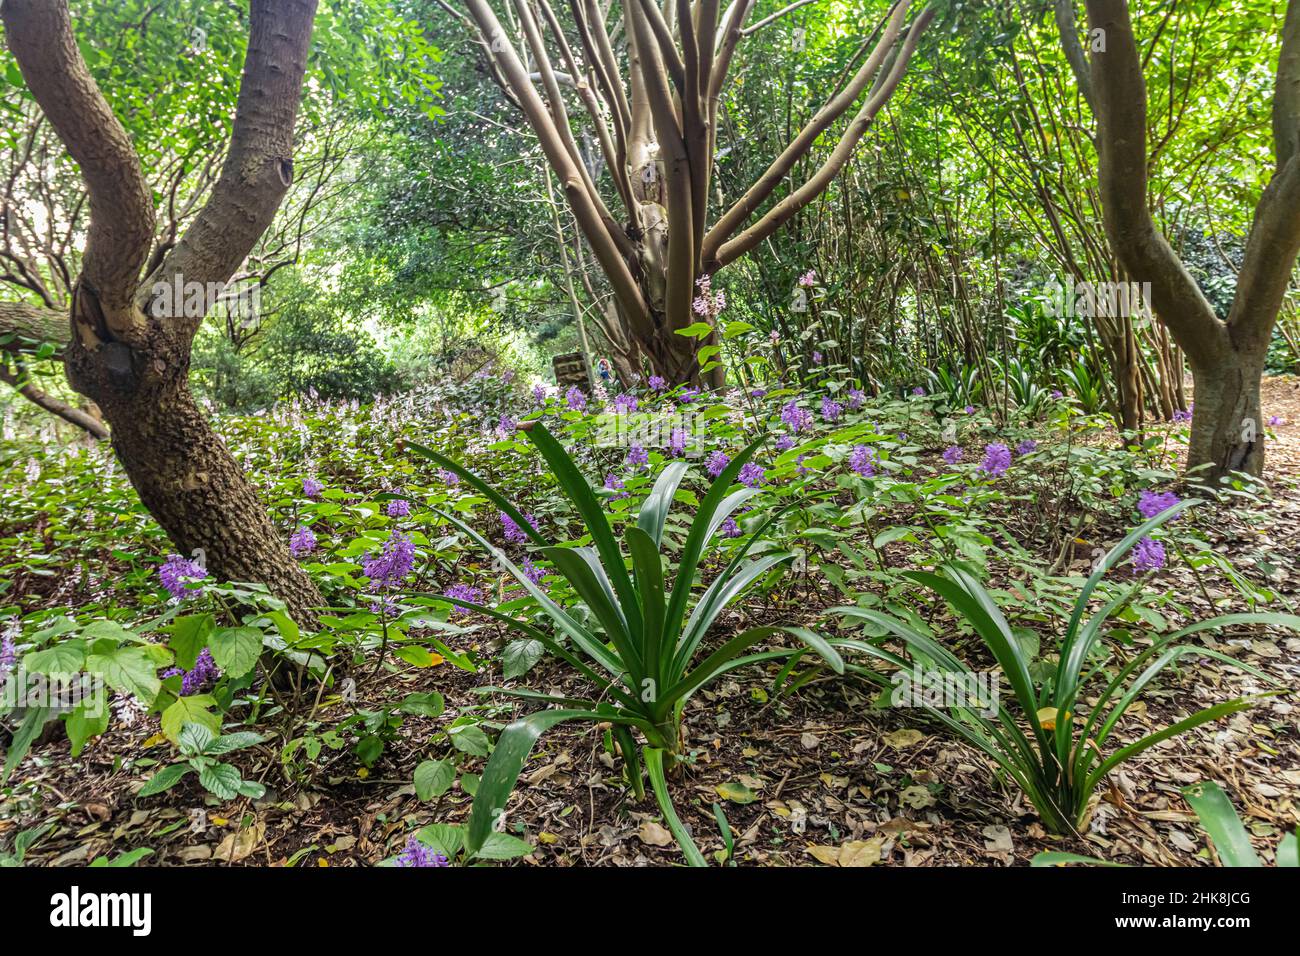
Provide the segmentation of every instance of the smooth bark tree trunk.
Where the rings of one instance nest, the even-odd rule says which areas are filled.
[[[1228,348],[1219,362],[1208,368],[1193,367],[1194,409],[1188,456],[1189,468],[1202,463],[1205,467],[1197,473],[1198,480],[1216,481],[1233,470],[1258,476],[1263,474],[1264,442],[1261,397],[1264,352],[1258,349],[1244,351]]]

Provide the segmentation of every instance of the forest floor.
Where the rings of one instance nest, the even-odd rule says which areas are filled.
[[[1300,711],[1293,693],[1274,697],[1205,729],[1168,740],[1112,774],[1080,835],[1061,839],[1047,835],[1018,791],[1001,786],[983,755],[903,710],[873,707],[877,687],[828,677],[814,680],[794,695],[770,699],[771,675],[752,668],[735,672],[692,700],[685,717],[687,743],[695,758],[674,785],[677,808],[707,856],[722,848],[712,805],[722,804],[736,840],[735,861],[741,865],[1024,865],[1040,850],[1070,851],[1135,865],[1207,865],[1215,857],[1179,789],[1205,779],[1223,783],[1267,862],[1281,836],[1300,820]],[[143,778],[122,768],[123,756],[166,746],[153,719],[113,728],[74,761],[64,739],[38,746],[20,773],[42,820],[61,824],[27,856],[34,864],[83,864],[99,855],[147,845],[155,851],[145,864],[368,865],[390,856],[413,825],[464,820],[470,803],[458,784],[433,802],[420,803],[410,781],[434,727],[471,708],[483,712],[482,677],[445,666],[421,670],[400,691],[437,690],[446,696],[447,712],[439,718],[408,718],[372,773],[360,773],[344,752],[324,751],[309,783],[282,780],[278,753],[264,747],[252,776],[268,786],[265,798],[220,803],[197,787],[179,787],[143,806],[133,795]],[[682,862],[651,797],[633,803],[599,728],[563,725],[542,738],[508,807],[508,824],[537,847],[521,865],[638,865]],[[1294,605],[1300,591],[1300,379],[1278,377],[1265,383],[1264,414],[1283,418],[1268,449],[1269,527],[1246,530],[1226,514],[1216,525],[1216,549],[1235,559],[1264,550],[1275,567],[1270,585]],[[1134,740],[1201,706],[1266,689],[1258,679],[1204,657],[1168,673],[1123,721],[1121,740]],[[1300,684],[1300,637],[1261,638],[1226,634],[1203,640],[1267,673],[1293,692]],[[843,601],[815,581],[786,594],[783,607],[740,607],[716,629],[720,632],[776,614],[812,619],[820,609]],[[1225,594],[1205,590],[1187,567],[1171,567],[1164,583],[1205,613]],[[571,677],[546,659],[529,676],[538,690],[563,693]],[[520,709],[501,698],[493,719],[504,722]],[[0,819],[0,832],[18,824]]]

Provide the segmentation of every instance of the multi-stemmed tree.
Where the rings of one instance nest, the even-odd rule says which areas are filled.
[[[724,11],[719,0],[621,0],[620,4],[570,0],[567,24],[546,0],[512,0],[521,49],[487,0],[463,0],[499,84],[519,105],[557,176],[573,215],[612,289],[620,321],[654,371],[675,383],[696,378],[695,339],[675,334],[702,318],[692,311],[699,281],[742,257],[824,191],[834,179],[898,85],[933,12],[925,8],[908,24],[911,0],[897,0],[858,67],[739,199],[723,210],[712,209],[711,185],[721,99],[731,63],[742,39],[809,1],[799,0],[756,22],[748,23],[757,0],[734,0]],[[791,174],[824,133],[856,107],[830,153],[802,182],[791,182]],[[574,132],[590,126],[603,161],[589,164]],[[571,96],[586,115],[584,127],[569,115]],[[784,183],[790,187],[773,202]]]
[[[1148,137],[1145,78],[1126,0],[1086,0],[1090,29],[1105,42],[1091,43],[1090,98],[1098,120],[1100,182],[1106,231],[1114,254],[1134,280],[1151,283],[1152,306],[1186,355],[1193,374],[1195,404],[1188,458],[1189,469],[1205,465],[1204,476],[1213,479],[1233,470],[1262,475],[1264,460],[1264,423],[1261,419],[1261,380],[1270,339],[1300,248],[1300,2],[1290,0],[1286,8],[1272,109],[1275,168],[1256,205],[1239,272],[1234,301],[1226,321],[1220,320],[1190,272],[1154,224],[1148,202]]]
[[[72,284],[68,318],[28,305],[20,308],[35,337],[55,321],[71,321],[63,358],[71,386],[97,404],[110,427],[112,445],[145,506],[183,552],[203,551],[210,571],[223,578],[264,583],[303,618],[322,602],[314,585],[297,566],[235,459],[201,413],[187,383],[192,341],[204,316],[268,227],[294,175],[293,139],[317,0],[251,0],[247,46],[232,131],[222,167],[204,205],[182,233],[157,242],[154,199],[132,140],[100,91],[79,50],[66,0],[4,0],[0,10],[8,45],[41,112],[81,171],[89,209],[79,273]]]

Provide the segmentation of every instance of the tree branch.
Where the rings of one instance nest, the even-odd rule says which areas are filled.
[[[89,196],[90,220],[82,266],[81,287],[97,300],[106,328],[93,331],[129,339],[139,323],[134,301],[139,275],[152,243],[154,223],[152,198],[133,145],[91,76],[77,45],[66,0],[6,0],[0,7],[8,43],[29,89],[80,170]]]
[[[234,274],[273,220],[278,207],[293,178],[293,137],[300,100],[317,0],[252,0],[249,38],[229,149],[222,172],[205,206],[151,278],[176,276],[184,283],[224,283]],[[152,295],[147,281],[136,298],[144,309]],[[186,323],[190,335],[202,317]]]

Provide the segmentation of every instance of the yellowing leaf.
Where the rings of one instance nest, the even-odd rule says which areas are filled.
[[[884,742],[895,749],[900,749],[912,746],[924,739],[924,735],[920,731],[913,728],[903,728],[884,735]]]

